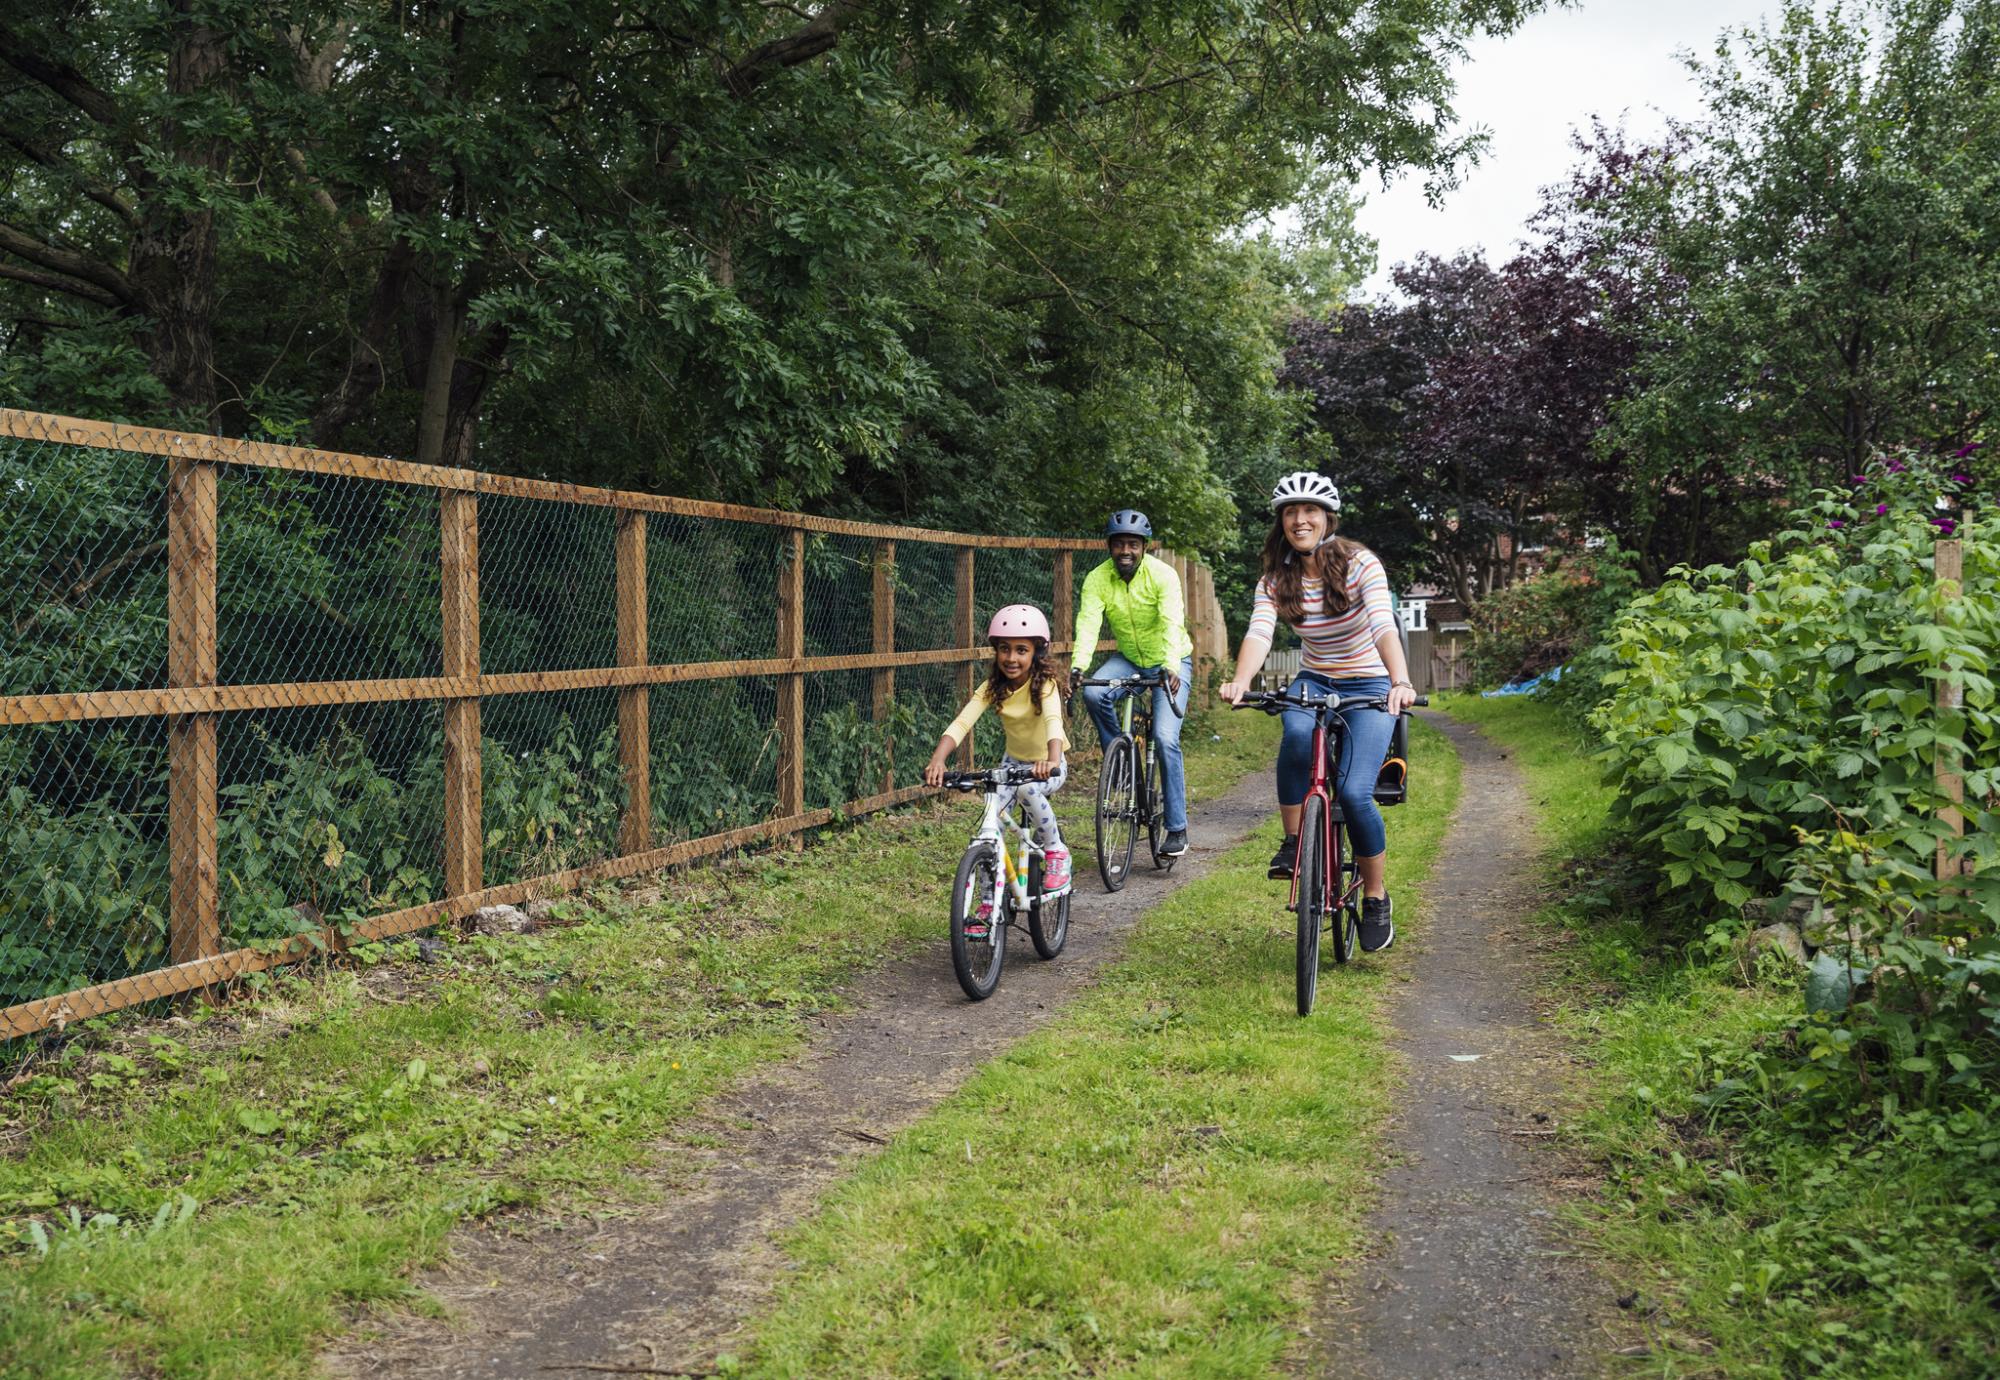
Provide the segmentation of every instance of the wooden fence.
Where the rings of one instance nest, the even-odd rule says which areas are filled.
[[[893,743],[875,792],[836,806],[807,807],[808,679],[830,673],[869,672],[869,710],[879,724],[895,701],[898,670],[952,667],[957,694],[969,694],[986,653],[977,619],[981,553],[1044,552],[1057,642],[1066,651],[1073,631],[1077,552],[1093,558],[1102,546],[1093,539],[983,536],[862,522],[413,464],[405,462],[0,409],[0,436],[164,461],[165,683],[0,696],[0,728],[160,719],[165,723],[167,869],[164,964],[0,1008],[0,1040],[202,988],[350,943],[405,935],[497,904],[515,903],[667,867],[754,843],[793,837],[842,815],[879,810],[928,794],[920,784],[897,784]],[[253,711],[411,702],[434,702],[442,712],[442,895],[261,945],[227,947],[218,855],[218,730],[226,718]],[[218,657],[218,475],[255,470],[395,486],[436,503],[436,674],[233,683]],[[482,709],[503,697],[580,689],[616,692],[615,732],[624,803],[612,854],[584,864],[489,886],[483,854]],[[610,513],[616,568],[608,587],[584,590],[615,609],[612,664],[495,672],[482,666],[481,501],[500,498]],[[650,697],[656,686],[761,677],[775,681],[776,801],[767,819],[663,844],[654,837]],[[776,529],[775,656],[688,661],[648,638],[660,610],[646,568],[663,547],[648,523],[666,517]],[[870,650],[832,655],[808,654],[807,540],[825,537],[869,542],[866,600]],[[950,646],[897,648],[899,549],[946,548],[953,562]],[[1196,693],[1208,700],[1211,665],[1226,657],[1224,626],[1209,570],[1176,554],[1162,553],[1183,578],[1197,658]]]

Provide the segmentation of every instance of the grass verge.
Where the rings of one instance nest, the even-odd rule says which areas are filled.
[[[810,1013],[839,1004],[838,985],[898,952],[941,937],[948,879],[970,825],[960,801],[887,815],[826,836],[805,854],[771,853],[565,904],[565,923],[536,935],[373,946],[352,965],[280,976],[261,997],[168,1020],[120,1018],[88,1023],[20,1072],[0,1099],[0,1374],[67,1380],[118,1375],[257,1377],[307,1374],[317,1342],[341,1327],[354,1304],[407,1296],[411,1271],[437,1258],[449,1230],[469,1219],[523,1204],[560,1209],[640,1194],[662,1130],[755,1065],[795,1051]],[[1269,726],[1257,715],[1196,720],[1186,732],[1191,796],[1206,800],[1270,758]],[[1057,806],[1073,843],[1087,844],[1096,755],[1088,752]]]
[[[1399,962],[1363,961],[1325,974],[1315,1015],[1302,1021],[1293,1008],[1293,929],[1278,886],[1264,879],[1276,821],[1147,916],[1126,954],[1074,1008],[992,1064],[836,1193],[791,1245],[800,1267],[744,1358],[722,1363],[760,1376],[1277,1374],[1319,1279],[1356,1251],[1379,1157],[1377,1130],[1394,1084],[1376,1015]],[[1458,760],[1439,733],[1416,727],[1413,802],[1390,814],[1392,884],[1416,931],[1423,883],[1457,796]]]
[[[1762,1048],[1782,1045],[1785,1026],[1802,1008],[1795,979],[1745,987],[1727,960],[1708,960],[1665,945],[1637,911],[1616,909],[1617,887],[1592,883],[1588,870],[1546,917],[1572,935],[1563,1025],[1596,1060],[1591,1111],[1576,1127],[1582,1143],[1607,1166],[1607,1185],[1591,1216],[1598,1239],[1626,1277],[1628,1306],[1650,1321],[1655,1346],[1634,1369],[1662,1376],[1974,1377],[2000,1374],[2000,1262],[1992,1226],[2000,1193],[2000,1118],[1970,1110],[1857,1108],[1844,1122],[1801,1121],[1771,1093],[1723,1120],[1699,1100],[1723,1077],[1744,1077]],[[1551,708],[1530,698],[1450,698],[1443,707],[1517,751],[1557,859],[1604,858],[1611,791],[1577,766],[1589,748]]]

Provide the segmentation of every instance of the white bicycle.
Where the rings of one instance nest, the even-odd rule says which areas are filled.
[[[1055,959],[1066,943],[1072,885],[1050,895],[1043,889],[1044,851],[1033,839],[1024,802],[1011,815],[1001,807],[1002,789],[1035,781],[1032,767],[1002,766],[985,771],[947,773],[942,784],[948,789],[985,792],[985,816],[961,859],[953,887],[950,936],[954,971],[964,991],[974,1001],[986,999],[997,988],[1004,966],[1008,930],[1024,920],[1036,952],[1044,959]]]

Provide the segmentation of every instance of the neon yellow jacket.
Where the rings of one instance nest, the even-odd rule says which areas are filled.
[[[1113,562],[1108,559],[1092,570],[1084,582],[1076,623],[1072,666],[1085,671],[1092,660],[1102,624],[1107,620],[1120,653],[1137,667],[1177,666],[1192,654],[1193,642],[1186,628],[1184,595],[1178,575],[1170,564],[1150,555],[1143,557],[1130,582],[1121,579]]]

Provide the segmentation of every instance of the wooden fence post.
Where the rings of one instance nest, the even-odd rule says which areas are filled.
[[[955,576],[956,614],[955,625],[961,648],[970,649],[977,646],[974,624],[975,612],[975,549],[969,546],[959,548]],[[978,662],[970,660],[961,663],[958,679],[961,703],[969,699],[978,681]],[[972,734],[968,733],[966,740],[959,745],[957,754],[961,770],[971,770],[974,766]]]
[[[805,755],[804,674],[787,672],[778,678],[778,718],[777,809],[780,819],[804,813],[804,759]],[[797,660],[805,655],[804,529],[783,528],[784,564],[779,577],[778,604],[778,657]],[[796,849],[802,846],[802,838],[795,833],[787,838],[787,846]]]
[[[1052,591],[1054,640],[1060,643],[1070,642],[1074,636],[1075,597],[1073,585],[1074,553],[1068,550],[1056,552]]]
[[[649,608],[647,566],[647,522],[645,513],[623,508],[617,511],[616,546],[616,613],[617,665],[643,668],[649,661]],[[644,852],[652,845],[652,812],[650,798],[650,749],[649,686],[622,686],[618,692],[618,744],[627,797],[620,832],[619,850],[624,854]]]
[[[447,895],[463,896],[483,888],[483,788],[481,746],[481,701],[476,692],[481,660],[477,494],[462,489],[441,489],[440,494],[443,675],[472,681],[474,693],[444,700],[444,876]]]
[[[170,960],[176,964],[220,954],[216,714],[179,714],[169,721],[169,792],[170,896],[168,944]],[[217,471],[212,463],[177,459],[169,461],[167,499],[168,555],[168,683],[170,687],[213,686],[217,681]]]
[[[876,654],[893,653],[895,646],[895,607],[896,543],[892,540],[878,540],[875,544],[871,590],[872,648]],[[876,669],[873,677],[872,720],[883,737],[886,757],[881,787],[886,792],[895,789],[894,736],[882,731],[891,714],[895,691],[895,671],[892,666]]]
[[[1934,753],[1934,777],[1939,793],[1951,803],[1940,807],[1939,820],[1953,836],[1963,836],[1965,819],[1957,806],[1963,802],[1963,782],[1958,754],[1940,745]],[[1937,540],[1934,549],[1934,576],[1945,599],[1954,602],[1960,594],[1963,571],[1963,549],[1959,539]],[[1937,682],[1936,705],[1941,717],[1956,712],[1962,707],[1963,687],[1952,677],[1944,677]],[[1936,851],[1935,874],[1941,882],[1960,875],[1961,863],[1949,839],[1940,838]]]

